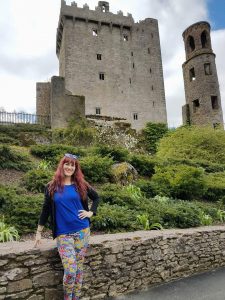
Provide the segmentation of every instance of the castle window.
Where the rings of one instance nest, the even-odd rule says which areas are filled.
[[[213,128],[216,129],[220,127],[220,123],[213,123]]]
[[[150,48],[148,48],[148,54],[150,54]]]
[[[211,64],[209,63],[205,63],[204,66],[205,75],[212,75],[211,66]]]
[[[152,84],[151,90],[152,88],[152,92],[154,90],[154,86]]]
[[[193,112],[196,112],[200,105],[199,99],[195,99],[197,100],[193,100]]]
[[[133,56],[133,52],[131,52],[131,56]]]
[[[208,47],[208,41],[207,32],[205,31],[203,31],[201,35],[201,40],[202,48],[204,48]]]
[[[102,12],[106,12],[106,8],[103,4],[102,8]]]
[[[153,101],[152,105],[153,103],[153,108],[155,106],[155,102]]]
[[[189,46],[191,51],[194,51],[195,49],[195,42],[193,37],[192,36],[188,36],[187,42],[188,40],[188,46]]]
[[[212,109],[218,109],[219,107],[218,100],[217,96],[211,96],[211,99]]]
[[[97,60],[101,60],[102,59],[102,55],[101,54],[97,54]]]
[[[123,37],[123,41],[128,41],[128,35],[124,34]]]
[[[93,29],[92,32],[93,37],[94,36],[98,36],[98,30],[97,29]]]
[[[152,32],[151,35],[152,39],[154,36]]]
[[[129,78],[129,81],[131,85],[131,78]]]
[[[194,68],[191,68],[189,71],[190,82],[191,81],[197,80],[196,79],[195,72]]]
[[[100,74],[99,72],[99,78],[100,80],[104,80],[105,78],[105,74],[101,72]]]
[[[152,73],[152,69],[151,68],[149,69],[150,73]]]
[[[133,69],[135,66],[133,62],[133,64]]]
[[[96,109],[96,115],[100,115],[101,113],[101,108],[100,107],[96,107],[95,111]]]
[[[133,118],[134,120],[138,120],[138,113],[133,113]]]

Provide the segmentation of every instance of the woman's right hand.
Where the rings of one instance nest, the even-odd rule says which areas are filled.
[[[42,232],[38,231],[37,230],[35,240],[34,247],[40,246],[41,242],[41,233]]]

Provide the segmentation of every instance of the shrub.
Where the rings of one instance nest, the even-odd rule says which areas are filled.
[[[108,157],[102,157],[95,155],[91,156],[89,156],[81,158],[80,161],[81,167],[86,179],[91,182],[107,182],[110,176],[111,172],[111,167],[113,163],[112,159]]]
[[[125,231],[130,231],[135,229],[136,219],[136,217],[133,211],[129,210],[127,207],[123,207],[115,204],[114,205],[110,205],[106,203],[104,204],[103,204],[99,207],[97,216],[93,218],[92,224],[92,228],[95,230],[108,231],[106,232]]]
[[[141,191],[145,196],[147,198],[151,198],[155,196],[157,194],[156,189],[155,183],[153,181],[145,179],[141,179],[137,180],[135,183],[134,182],[135,186],[139,187]]]
[[[0,158],[1,156],[0,165],[0,169],[13,169],[18,170],[25,171],[31,168],[32,165],[30,159],[29,161],[29,156],[23,153],[23,154],[14,149],[11,148],[11,147],[4,145],[0,145]]]
[[[45,187],[47,183],[51,180],[53,176],[53,172],[49,170],[37,169],[29,171],[23,176],[22,183],[26,189],[32,192],[44,192]]]
[[[22,189],[0,186],[0,206],[1,214],[5,216],[5,223],[13,225],[18,230],[19,234],[25,233],[32,232],[36,229],[43,201],[43,194],[33,195],[28,195],[24,194]]]
[[[145,127],[142,131],[142,134],[140,140],[140,146],[144,147],[147,151],[153,154],[156,152],[158,142],[168,131],[167,125],[163,123],[156,123],[148,122]]]
[[[209,169],[212,168],[218,168],[221,164],[224,169],[225,161],[225,154],[224,150],[225,146],[225,131],[221,129],[215,129],[208,127],[189,126],[179,128],[163,137],[159,142],[158,151],[156,155],[160,162],[163,163],[173,162],[176,161],[181,163],[187,160],[202,166]]]
[[[105,145],[104,144],[95,148],[95,154],[99,155],[100,156],[108,156],[112,158],[114,162],[122,162],[127,160],[128,158],[129,151],[125,148],[117,146],[113,146]]]
[[[184,165],[171,165],[173,166],[159,167],[156,168],[156,173],[153,175],[152,180],[154,183],[159,194],[165,195],[174,198],[191,200],[192,199],[197,199],[202,198],[205,192],[206,188],[204,178],[204,173],[202,169]]]
[[[130,154],[129,160],[130,164],[137,170],[140,175],[144,176],[148,176],[150,177],[155,173],[154,168],[156,163],[155,159],[150,156],[151,155],[137,154],[132,154],[131,156]]]
[[[225,173],[223,172],[217,172],[219,173],[214,173],[208,174],[205,176],[206,186],[207,190],[206,190],[204,195],[204,199],[211,201],[217,201],[221,199],[225,194]]]
[[[0,143],[3,144],[15,145],[19,145],[19,141],[16,139],[6,135],[2,134],[0,134]]]
[[[126,185],[132,183],[136,180],[138,175],[136,169],[130,164],[126,162],[121,162],[123,163],[118,163],[113,165],[112,167],[111,174],[111,181],[115,183],[119,183],[123,185]]]
[[[71,153],[81,157],[85,155],[85,151],[81,148],[65,145],[52,144],[50,145],[37,145],[31,146],[30,150],[31,154],[42,159],[43,159],[54,162],[55,163],[57,162],[58,164],[59,159],[66,153]]]
[[[3,242],[8,242],[12,241],[17,240],[19,239],[19,235],[17,229],[16,231],[15,227],[8,225],[4,223],[4,219],[3,217],[1,221],[0,219],[0,243]]]

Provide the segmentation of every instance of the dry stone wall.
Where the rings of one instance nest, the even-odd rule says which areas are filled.
[[[85,264],[85,275],[82,300],[105,299],[153,285],[183,277],[225,265],[225,226],[214,226],[193,229],[153,231],[141,231],[129,233],[111,234],[92,237]],[[0,244],[0,299],[14,299],[45,300],[63,299],[62,284],[63,269],[55,245],[54,241],[45,240],[39,249],[33,249],[33,242],[19,242]]]

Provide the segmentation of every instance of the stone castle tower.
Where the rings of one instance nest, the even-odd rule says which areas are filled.
[[[207,22],[198,22],[188,27],[183,33],[184,45],[185,43],[186,60],[183,66],[183,72],[186,102],[182,109],[183,117],[183,124],[204,125],[206,124],[214,126],[221,124],[223,127],[223,116],[221,104],[221,100],[218,80],[215,59],[215,55],[212,50],[210,32],[210,24]]]
[[[165,96],[161,54],[158,26],[157,20],[150,18],[135,23],[131,15],[124,16],[120,10],[116,15],[109,11],[109,2],[99,1],[95,10],[90,10],[87,4],[80,9],[74,1],[69,6],[62,0],[57,33],[56,51],[59,61],[59,76],[64,79],[65,90],[73,95],[81,95],[85,97],[85,115],[89,117],[101,117],[106,116],[124,119],[131,124],[132,128],[142,129],[147,121],[167,123]],[[42,95],[47,94],[40,82],[38,86],[37,105],[44,102]]]

